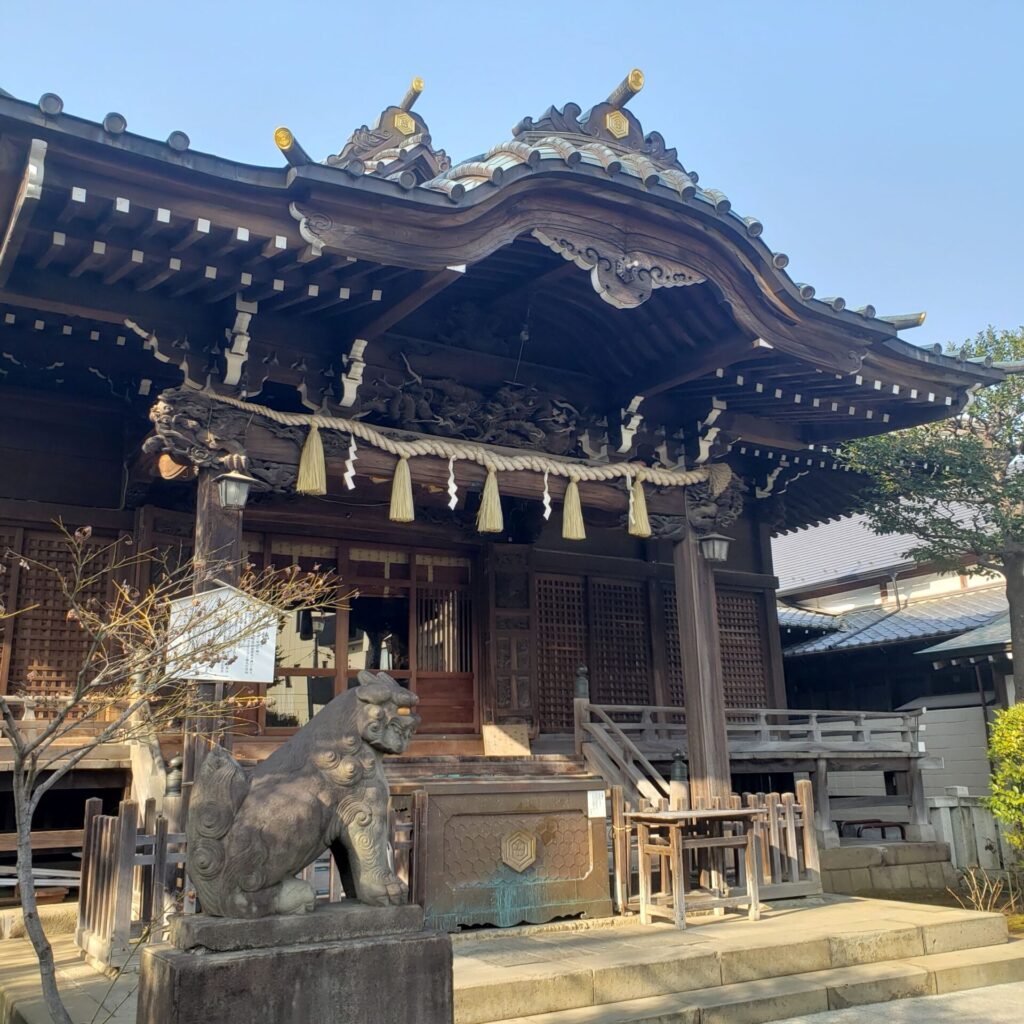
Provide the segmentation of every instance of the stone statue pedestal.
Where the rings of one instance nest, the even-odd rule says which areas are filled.
[[[142,955],[137,1024],[280,1024],[285,1021],[324,1024],[453,1024],[452,950],[448,935],[423,930],[423,912],[419,906],[373,907],[349,900],[318,907],[313,913],[251,920],[198,915],[172,918],[169,943],[145,947]]]

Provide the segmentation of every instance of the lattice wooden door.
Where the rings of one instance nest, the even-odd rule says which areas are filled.
[[[673,706],[684,707],[685,701],[682,655],[680,644],[678,614],[675,584],[670,581],[662,581],[659,586],[660,608],[663,619],[664,641],[666,646],[665,659],[667,682],[670,702]]]
[[[653,700],[653,676],[650,644],[651,638],[646,585],[640,581],[591,578],[589,582],[591,698],[597,704],[650,704]]]
[[[574,680],[578,666],[586,662],[585,584],[581,577],[537,574],[535,578],[535,617],[537,632],[536,666],[540,729],[546,732],[571,732],[573,728],[573,694]]]
[[[717,587],[717,606],[722,664],[724,704],[728,707],[769,707],[769,654],[767,644],[767,626],[763,593],[755,591]]]
[[[54,697],[67,693],[81,667],[88,648],[88,638],[67,620],[67,606],[58,588],[58,582],[53,573],[39,568],[29,569],[22,567],[18,577],[18,588],[13,603],[15,608],[30,609],[14,618],[8,686],[33,697]],[[22,551],[27,558],[68,574],[72,571],[72,556],[66,540],[55,532],[25,531]],[[85,597],[104,598],[105,577],[86,590]]]

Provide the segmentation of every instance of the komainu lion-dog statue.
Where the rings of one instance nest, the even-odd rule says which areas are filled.
[[[293,876],[330,848],[347,894],[369,905],[404,904],[408,892],[391,867],[388,827],[389,790],[382,763],[383,753],[400,754],[406,749],[420,718],[411,711],[419,698],[385,674],[362,671],[358,685],[333,700],[275,752],[253,769],[243,769],[229,752],[217,746],[206,755],[194,786],[187,818],[187,867],[204,913],[219,916],[254,918],[312,911],[316,899],[312,885]]]

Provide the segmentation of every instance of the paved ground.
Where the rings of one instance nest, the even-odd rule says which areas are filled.
[[[1024,1016],[1024,983],[1012,983],[988,988],[971,990],[953,994],[901,1000],[787,1019],[776,1024],[1018,1024]]]
[[[642,927],[634,920],[463,934],[454,941],[458,1018],[465,1021],[490,1020],[496,1005],[525,1017],[564,1005],[585,1006],[592,1000],[564,1003],[562,988],[583,985],[598,1004],[674,991],[671,985],[683,960],[688,972],[711,972],[698,987],[750,981],[872,959],[890,959],[916,963],[922,954],[922,934],[930,936],[927,951],[944,956],[960,971],[973,955],[971,950],[943,954],[943,950],[1000,942],[1006,928],[995,915],[974,915],[946,908],[831,897],[800,901],[778,901],[756,926],[738,916],[677,930],[666,925]],[[1024,987],[1023,983],[789,1019],[788,1024],[1014,1024],[1024,1019]],[[138,975],[126,972],[115,984],[80,960],[71,935],[59,935],[53,941],[60,982],[75,1024],[134,1024]],[[41,998],[37,965],[27,939],[0,941],[0,1024],[51,1024]],[[789,1013],[813,1006],[805,1003],[781,1008]]]
[[[138,978],[136,974],[126,974],[113,985],[110,980],[81,961],[71,935],[54,936],[53,944],[59,982],[68,1010],[76,1024],[135,1024],[135,990]],[[42,1000],[37,963],[30,943],[22,938],[0,942],[0,1023],[5,1024],[53,1024]]]

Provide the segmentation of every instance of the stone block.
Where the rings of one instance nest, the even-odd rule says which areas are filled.
[[[1024,940],[1012,940],[1002,945],[963,950],[930,956],[924,959],[908,962],[926,968],[933,976],[935,993],[941,994],[982,987],[1024,981]]]
[[[491,972],[492,981],[475,985],[459,985],[455,998],[454,1024],[484,1024],[494,1020],[496,1007],[500,1007],[503,1015],[508,1018],[527,1017],[560,1010],[591,1006],[594,1001],[594,975],[591,969],[563,970],[544,972],[538,971],[536,975],[516,975],[515,984],[499,978],[496,972]]]
[[[732,990],[721,989],[693,994],[686,1003],[700,1008],[700,1024],[754,1024],[823,1012],[829,1009],[827,991],[819,982],[802,978],[776,977],[735,986]]]
[[[867,892],[871,891],[871,877],[869,868],[855,868],[850,870],[851,880],[851,887],[850,892],[854,894]]]
[[[922,927],[925,954],[941,953],[1003,944],[1007,942],[1008,930],[1006,918],[1000,913],[964,912],[948,919],[930,922]]]
[[[312,1024],[364,1024],[375,1021],[393,1021],[405,1024],[451,1024],[453,1017],[452,947],[447,935],[417,932],[386,936],[222,952],[186,951],[164,944],[144,948],[141,962],[137,1024],[279,1024],[285,1020]],[[263,928],[265,921],[249,922],[254,933]]]
[[[595,964],[593,972],[594,1004],[621,1002],[675,992],[682,992],[717,986],[722,983],[722,970],[718,955],[711,948],[703,947],[679,952],[668,959],[613,965],[602,967]]]
[[[78,910],[78,903],[64,903],[62,904],[43,904],[38,907],[38,915],[46,933],[50,937],[67,934],[74,934],[77,928]],[[25,928],[23,912],[20,907],[13,907],[0,911],[0,940],[26,938],[28,933]]]
[[[828,937],[823,937],[800,941],[781,941],[769,946],[723,949],[719,952],[722,976],[720,984],[725,985],[828,969],[831,965],[831,953]],[[751,942],[755,941],[755,937],[751,935]]]
[[[835,893],[846,894],[851,892],[852,880],[851,869],[835,869],[828,872],[828,885],[823,884],[825,891]]]
[[[937,841],[937,836],[935,827],[930,824],[907,824],[905,828],[906,840],[915,843],[933,843]]]
[[[843,934],[829,936],[829,940],[832,967],[839,968],[918,956],[924,954],[923,937],[918,927],[906,927],[877,930],[849,931]]]
[[[884,865],[881,871],[887,871],[890,877],[890,886],[892,890],[899,891],[904,891],[911,888],[909,870],[908,866],[904,865],[897,865],[886,868]]]
[[[915,863],[906,865],[909,880],[907,885],[911,889],[928,889],[930,885],[927,869],[930,865],[922,863]]]
[[[950,852],[948,844],[941,842],[909,842],[889,845],[881,847],[882,865],[903,865],[923,863],[949,861],[950,857]]]
[[[184,951],[200,948],[218,952],[337,941],[387,935],[420,932],[423,928],[423,909],[416,905],[381,907],[366,905],[353,899],[318,907],[313,913],[271,917],[257,920],[219,917],[204,915],[175,916],[169,919],[169,942]]]
[[[891,891],[893,889],[892,878],[890,869],[882,867],[873,867],[869,870],[872,891],[881,892]]]
[[[882,865],[882,851],[880,847],[874,846],[851,846],[822,851],[820,855],[821,869],[830,871],[843,869],[876,867]]]
[[[834,1010],[849,1007],[928,995],[934,992],[932,975],[924,968],[903,964],[869,963],[828,972],[827,987],[829,1008]]]

